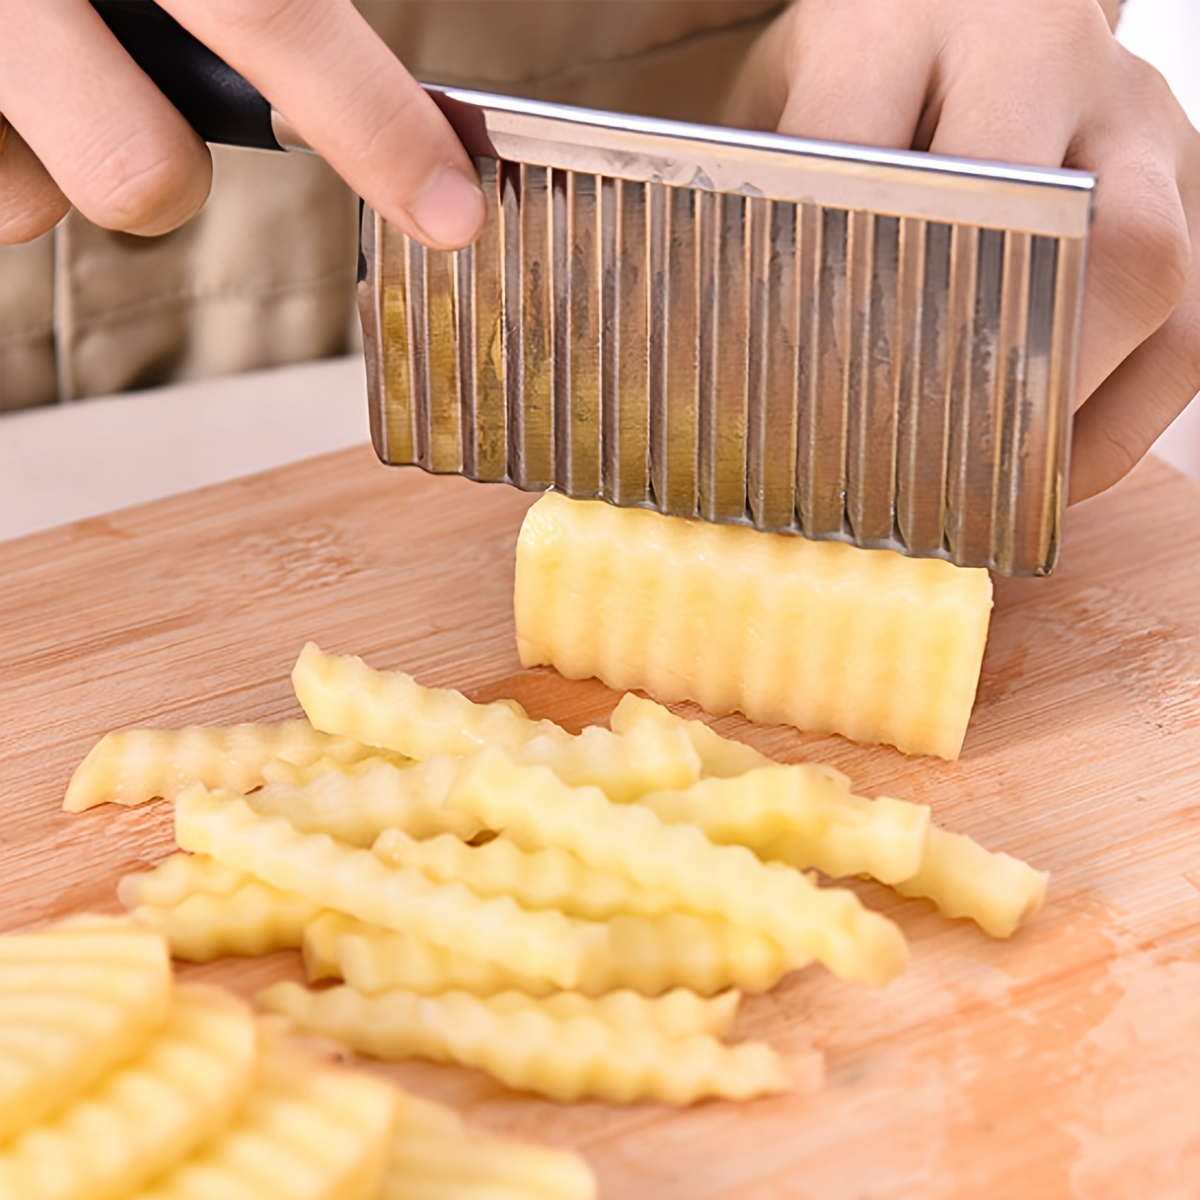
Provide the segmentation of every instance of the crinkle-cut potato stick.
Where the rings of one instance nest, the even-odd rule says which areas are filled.
[[[450,799],[492,828],[533,844],[562,846],[595,866],[622,871],[645,888],[672,888],[687,909],[724,915],[738,925],[759,930],[791,949],[811,955],[844,979],[884,984],[907,965],[907,948],[900,930],[887,918],[865,909],[854,894],[846,889],[818,888],[799,872],[779,864],[764,864],[742,846],[716,846],[694,827],[665,824],[644,805],[613,805],[598,788],[566,786],[546,767],[522,767],[499,748],[489,748],[471,757],[456,781]]]
[[[383,830],[398,826],[421,838],[448,831],[465,840],[480,832],[480,822],[462,811],[449,808],[443,803],[462,763],[458,758],[438,755],[403,768],[380,761],[360,773],[326,773],[305,784],[269,783],[246,799],[255,810],[263,814],[282,817],[302,833],[326,833],[350,845],[368,849]]]
[[[918,873],[894,885],[896,891],[905,896],[931,899],[945,916],[970,918],[992,937],[1003,938],[1011,936],[1025,918],[1038,911],[1044,899],[1049,875],[1008,854],[988,851],[969,837],[932,826],[925,856]]]
[[[678,987],[709,996],[731,988],[754,994],[769,991],[788,973],[809,964],[810,956],[789,952],[764,934],[734,925],[723,918],[674,912],[653,918],[617,917],[607,923],[608,946],[604,956],[588,964],[575,989],[593,997],[623,988],[654,996]],[[430,995],[457,989],[486,996],[514,988],[530,995],[546,995],[555,987],[549,980],[512,971],[502,964],[484,962],[456,950],[435,946],[411,934],[384,930],[335,913],[323,914],[305,929],[304,960],[310,981],[339,977],[358,990],[374,994],[398,988]]]
[[[277,1039],[265,1035],[254,1086],[243,1110],[230,1127],[137,1195],[136,1200],[377,1200],[390,1155],[397,1094],[388,1084],[364,1074],[333,1068],[311,1059]]]
[[[254,1020],[244,1003],[217,989],[177,985],[165,1023],[139,1054],[115,1069],[49,1122],[29,1130],[0,1150],[0,1196],[5,1200],[114,1200],[124,1197],[225,1128],[243,1104],[253,1080],[258,1038]]]
[[[552,665],[568,678],[597,677],[616,689],[641,688],[662,701],[694,700],[714,715],[738,710],[763,723],[785,722],[813,732],[836,732],[858,741],[891,743],[906,753],[958,758],[974,701],[992,604],[992,588],[987,570],[955,567],[947,562],[682,518],[547,493],[528,510],[518,541],[513,597],[518,649],[523,666]]]
[[[873,801],[851,793],[849,779],[829,767],[818,768],[846,792],[840,801],[849,824],[834,825],[818,843],[821,853],[815,855],[813,837],[797,829],[763,840],[764,828],[747,829],[760,815],[741,802],[711,794],[720,790],[704,782],[689,790],[643,796],[639,799],[666,821],[685,820],[699,826],[712,841],[746,844],[764,860],[782,861],[798,868],[815,867],[834,877],[865,873],[894,886],[902,895],[931,899],[946,916],[971,918],[993,937],[1007,937],[1042,905],[1049,876],[1010,856],[985,850],[970,838],[928,824],[928,808],[882,796]],[[683,719],[658,703],[629,693],[621,699],[611,718],[613,729],[624,733],[635,721],[652,720],[666,726],[687,728],[700,755],[704,776],[720,778],[744,776],[757,767],[777,765],[750,747],[722,737],[702,722]],[[915,837],[927,826],[918,870],[901,874]],[[697,796],[705,796],[705,804],[693,803]]]
[[[706,1035],[670,1038],[648,1026],[636,1029],[582,1016],[560,1021],[535,1007],[498,1014],[477,996],[455,991],[432,998],[398,992],[368,997],[343,986],[313,993],[295,984],[281,982],[259,996],[261,1006],[282,1013],[305,1031],[339,1040],[362,1052],[386,1059],[419,1057],[480,1067],[510,1087],[539,1093],[563,1102],[588,1097],[618,1102],[651,1099],[683,1105],[709,1095],[740,1099],[787,1090],[790,1080],[784,1062],[767,1046],[751,1042],[729,1047]]]
[[[349,739],[318,732],[307,720],[291,720],[273,724],[249,723],[223,727],[193,726],[178,730],[132,729],[109,732],[92,748],[71,777],[62,806],[66,811],[79,812],[105,802],[134,807],[157,798],[172,799],[193,782],[201,782],[212,788],[244,794],[263,784],[263,766],[275,758],[301,765],[322,758],[348,763],[376,752]]]
[[[150,870],[127,874],[118,881],[117,897],[128,910],[144,905],[169,908],[199,893],[218,896],[231,894],[250,879],[244,872],[234,870],[206,855],[176,852]]]
[[[368,851],[355,849],[322,834],[300,834],[284,819],[259,815],[242,798],[214,795],[198,784],[178,797],[175,808],[176,840],[185,849],[207,853],[230,866],[249,873],[279,889],[305,896],[321,906],[346,913],[369,923],[415,932],[435,943],[458,948],[486,960],[503,962],[527,974],[544,974],[564,989],[573,987],[590,960],[603,954],[608,932],[603,925],[575,920],[553,911],[527,912],[508,897],[480,898],[461,884],[437,884],[417,870],[390,869]]]
[[[134,908],[131,914],[136,920],[161,934],[166,940],[175,958],[196,962],[208,962],[224,956],[263,956],[283,949],[300,948],[306,927],[321,914],[321,906],[306,897],[285,892],[249,877],[246,882],[228,895],[197,893],[169,906],[143,905]]]
[[[171,990],[170,961],[162,939],[124,919],[108,918],[98,925],[54,929],[0,937],[0,1146],[80,1096],[108,1070],[137,1053],[161,1025],[167,1013]]]
[[[381,832],[372,850],[388,866],[414,868],[441,882],[458,881],[482,896],[510,895],[523,907],[531,909],[557,909],[569,916],[598,921],[618,914],[656,916],[680,907],[676,894],[666,889],[644,889],[620,872],[589,866],[571,852],[557,847],[525,850],[502,836],[479,845],[469,845],[450,834],[419,841],[398,828]]]
[[[357,657],[328,655],[312,642],[307,643],[293,668],[292,683],[298,700],[315,728],[422,760],[437,754],[464,755],[488,743],[515,747],[542,733],[565,735],[565,731],[549,721],[532,721],[516,701],[504,700],[479,705],[455,690],[424,687],[403,671],[376,671]]]
[[[885,797],[873,800],[854,795],[845,786],[843,776],[816,764],[776,765],[757,768],[735,778],[707,778],[685,790],[650,793],[639,800],[667,823],[695,825],[715,844],[740,844],[758,852],[765,847],[772,848],[771,858],[780,859],[797,868],[816,868],[832,876],[868,875],[888,884],[915,876],[925,853],[930,814],[929,808]]]
[[[488,744],[515,750],[520,761],[552,766],[567,783],[599,785],[617,801],[632,800],[645,791],[687,786],[700,778],[699,758],[686,731],[650,722],[638,723],[624,736],[594,725],[575,737],[550,721],[532,721],[516,701],[504,700],[479,705],[453,690],[424,687],[403,672],[376,671],[357,658],[326,655],[310,642],[301,654],[292,675],[298,699],[315,726],[422,760],[438,755],[466,755]]]
[[[723,1037],[730,1033],[736,1018],[741,995],[735,991],[727,991],[711,997],[703,997],[685,988],[678,988],[652,998],[631,990],[617,990],[593,997],[577,992],[558,992],[538,999],[519,991],[505,991],[479,1001],[499,1016],[532,1008],[562,1022],[582,1016],[597,1020],[616,1028],[636,1028],[649,1027],[666,1037],[681,1037],[696,1034]]]
[[[615,733],[628,735],[639,725],[650,723],[669,729],[682,729],[687,735],[699,757],[702,777],[735,778],[758,767],[773,765],[774,761],[751,746],[722,736],[702,721],[680,717],[669,709],[653,700],[628,692],[622,698],[610,716],[610,726]],[[850,780],[844,780],[848,789]]]
[[[686,730],[668,727],[655,722],[638,722],[621,735],[599,726],[586,726],[579,735],[539,735],[513,750],[515,760],[524,764],[548,766],[565,782],[574,786],[597,785],[615,802],[631,802],[648,791],[688,787],[700,778],[700,759]]]
[[[325,912],[305,927],[302,949],[306,973],[311,982],[340,977],[359,990],[372,994],[397,988],[429,995],[458,989],[486,996],[515,988],[531,996],[547,995],[558,989],[548,978],[520,974],[500,963],[485,961],[432,943],[411,933],[384,929],[335,912]]]
[[[586,1163],[578,1154],[468,1130],[453,1110],[402,1090],[397,1096],[395,1125],[388,1147],[387,1165],[378,1200],[494,1200],[596,1200],[596,1179]]]
[[[355,778],[360,777],[381,764],[402,768],[414,765],[414,761],[403,755],[374,747],[369,747],[366,756],[351,762],[340,762],[333,758],[325,756],[306,764],[294,764],[281,759],[274,759],[264,764],[262,771],[264,784],[280,783],[300,787],[311,783],[319,777],[331,773],[336,773]]]

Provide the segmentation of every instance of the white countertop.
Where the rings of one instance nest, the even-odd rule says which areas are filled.
[[[18,412],[0,417],[0,540],[216,483],[369,440],[363,361],[353,356]]]

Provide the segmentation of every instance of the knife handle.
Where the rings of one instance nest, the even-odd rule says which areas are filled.
[[[309,149],[257,89],[151,0],[91,0],[93,6],[122,46],[206,142],[272,150]]]

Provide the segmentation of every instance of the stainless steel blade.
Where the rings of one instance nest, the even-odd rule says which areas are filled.
[[[365,210],[361,294],[374,444],[383,461],[667,512],[894,549],[1015,574],[1046,574],[1059,557],[1083,269],[1094,177],[1081,172],[1040,170],[641,119],[458,91],[433,91],[475,159],[488,201],[488,222],[476,245],[459,252],[431,252]]]

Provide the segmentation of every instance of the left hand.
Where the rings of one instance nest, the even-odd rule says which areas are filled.
[[[1099,182],[1086,271],[1070,493],[1071,502],[1088,498],[1121,479],[1200,389],[1200,140],[1160,74],[1116,42],[1098,0],[795,0],[753,47],[727,102],[727,123],[821,139],[1051,167],[1067,166],[1096,172]]]

